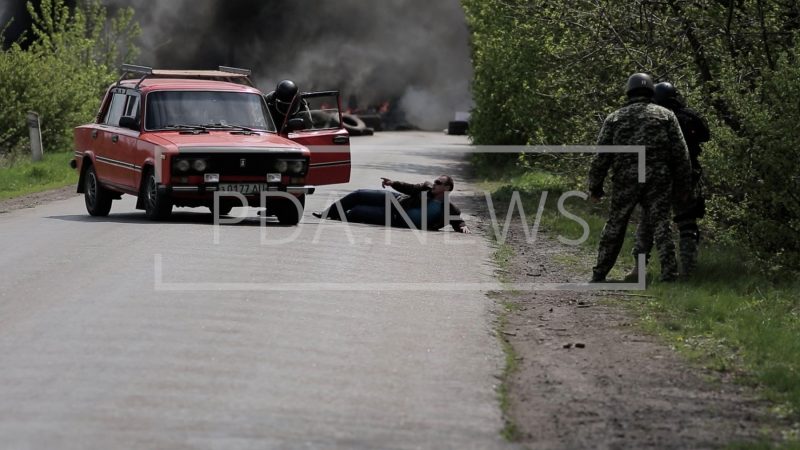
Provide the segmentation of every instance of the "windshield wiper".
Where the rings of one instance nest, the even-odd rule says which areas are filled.
[[[163,129],[176,130],[188,130],[207,131],[207,127],[199,125],[176,124],[165,125]]]
[[[206,128],[211,128],[231,130],[236,130],[254,133],[260,131],[251,128],[238,125],[229,125],[217,123],[218,124],[207,124],[203,126]]]

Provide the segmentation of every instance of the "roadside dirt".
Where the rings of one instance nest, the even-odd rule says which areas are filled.
[[[506,326],[500,331],[516,352],[518,368],[506,378],[510,399],[509,417],[518,432],[518,441],[527,447],[538,449],[617,448],[633,449],[654,448],[662,449],[715,448],[731,443],[752,441],[763,436],[766,406],[752,390],[722,380],[715,374],[690,365],[656,337],[650,336],[637,329],[634,318],[620,306],[612,306],[607,294],[580,292],[503,292],[497,300],[518,304],[518,310],[508,313]],[[573,247],[567,247],[541,233],[535,244],[529,245],[518,226],[510,232],[508,243],[515,249],[506,278],[513,282],[566,282],[585,281],[590,274],[579,274],[559,261],[556,255],[585,258],[592,257]],[[645,297],[628,297],[625,301],[650,301]],[[488,225],[481,223],[478,228],[487,231]]]
[[[68,199],[77,196],[75,185],[71,185],[62,188],[36,193],[5,200],[0,200],[0,214],[6,213],[15,210],[26,208],[32,208],[38,205],[54,201]]]

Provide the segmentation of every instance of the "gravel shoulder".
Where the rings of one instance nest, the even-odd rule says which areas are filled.
[[[0,200],[0,214],[7,213],[11,211],[28,208],[32,208],[36,206],[54,201],[63,200],[75,197],[82,194],[76,194],[76,188],[73,184],[62,188],[39,192],[4,200]]]
[[[564,448],[716,448],[732,443],[753,441],[764,437],[763,430],[771,428],[765,413],[767,406],[752,390],[721,379],[716,374],[691,365],[658,338],[637,329],[636,321],[618,301],[611,301],[609,293],[567,292],[502,292],[497,300],[517,306],[504,318],[500,333],[514,349],[518,367],[505,377],[509,397],[508,418],[515,426],[519,442],[531,448],[559,449]],[[504,276],[510,282],[584,282],[586,277],[562,261],[592,258],[573,247],[567,247],[541,233],[534,244],[528,244],[518,225],[510,231],[507,243],[514,249]],[[614,296],[622,301],[648,301],[647,296],[638,296]]]

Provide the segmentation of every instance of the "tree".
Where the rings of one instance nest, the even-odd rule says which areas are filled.
[[[472,32],[475,107],[470,130],[473,141],[480,144],[593,144],[603,118],[624,101],[622,87],[629,73],[649,72],[658,80],[672,81],[694,108],[709,117],[715,138],[706,148],[704,159],[710,184],[712,214],[707,225],[720,236],[750,243],[754,254],[786,266],[800,268],[798,225],[797,179],[800,168],[796,130],[800,111],[787,102],[787,93],[796,92],[800,81],[795,43],[800,23],[800,7],[797,1],[767,2],[763,0],[728,1],[650,0],[619,1],[609,0],[462,0]],[[569,159],[547,160],[547,167],[583,180],[586,166]],[[539,159],[525,163],[543,165]]]
[[[139,26],[133,20],[133,11],[129,8],[120,9],[114,17],[108,18],[106,8],[97,0],[86,0],[71,10],[63,0],[43,0],[36,6],[30,1],[27,8],[32,20],[32,35],[26,49],[18,42],[1,51],[0,58],[0,130],[0,153],[12,153],[21,151],[27,147],[28,137],[25,119],[26,112],[33,110],[40,114],[42,122],[42,135],[46,151],[67,151],[72,149],[72,127],[89,121],[96,114],[103,91],[115,78],[116,64],[124,59],[136,57],[137,49],[133,42],[139,32]]]

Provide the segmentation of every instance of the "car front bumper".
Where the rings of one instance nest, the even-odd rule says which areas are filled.
[[[173,186],[159,185],[158,188],[159,194],[163,194],[168,195],[185,193],[194,194],[212,193],[219,191],[218,185],[181,186]],[[269,192],[286,192],[295,195],[311,195],[315,193],[316,187],[314,186],[277,186],[269,188]],[[254,194],[246,196],[258,196],[258,194]]]

